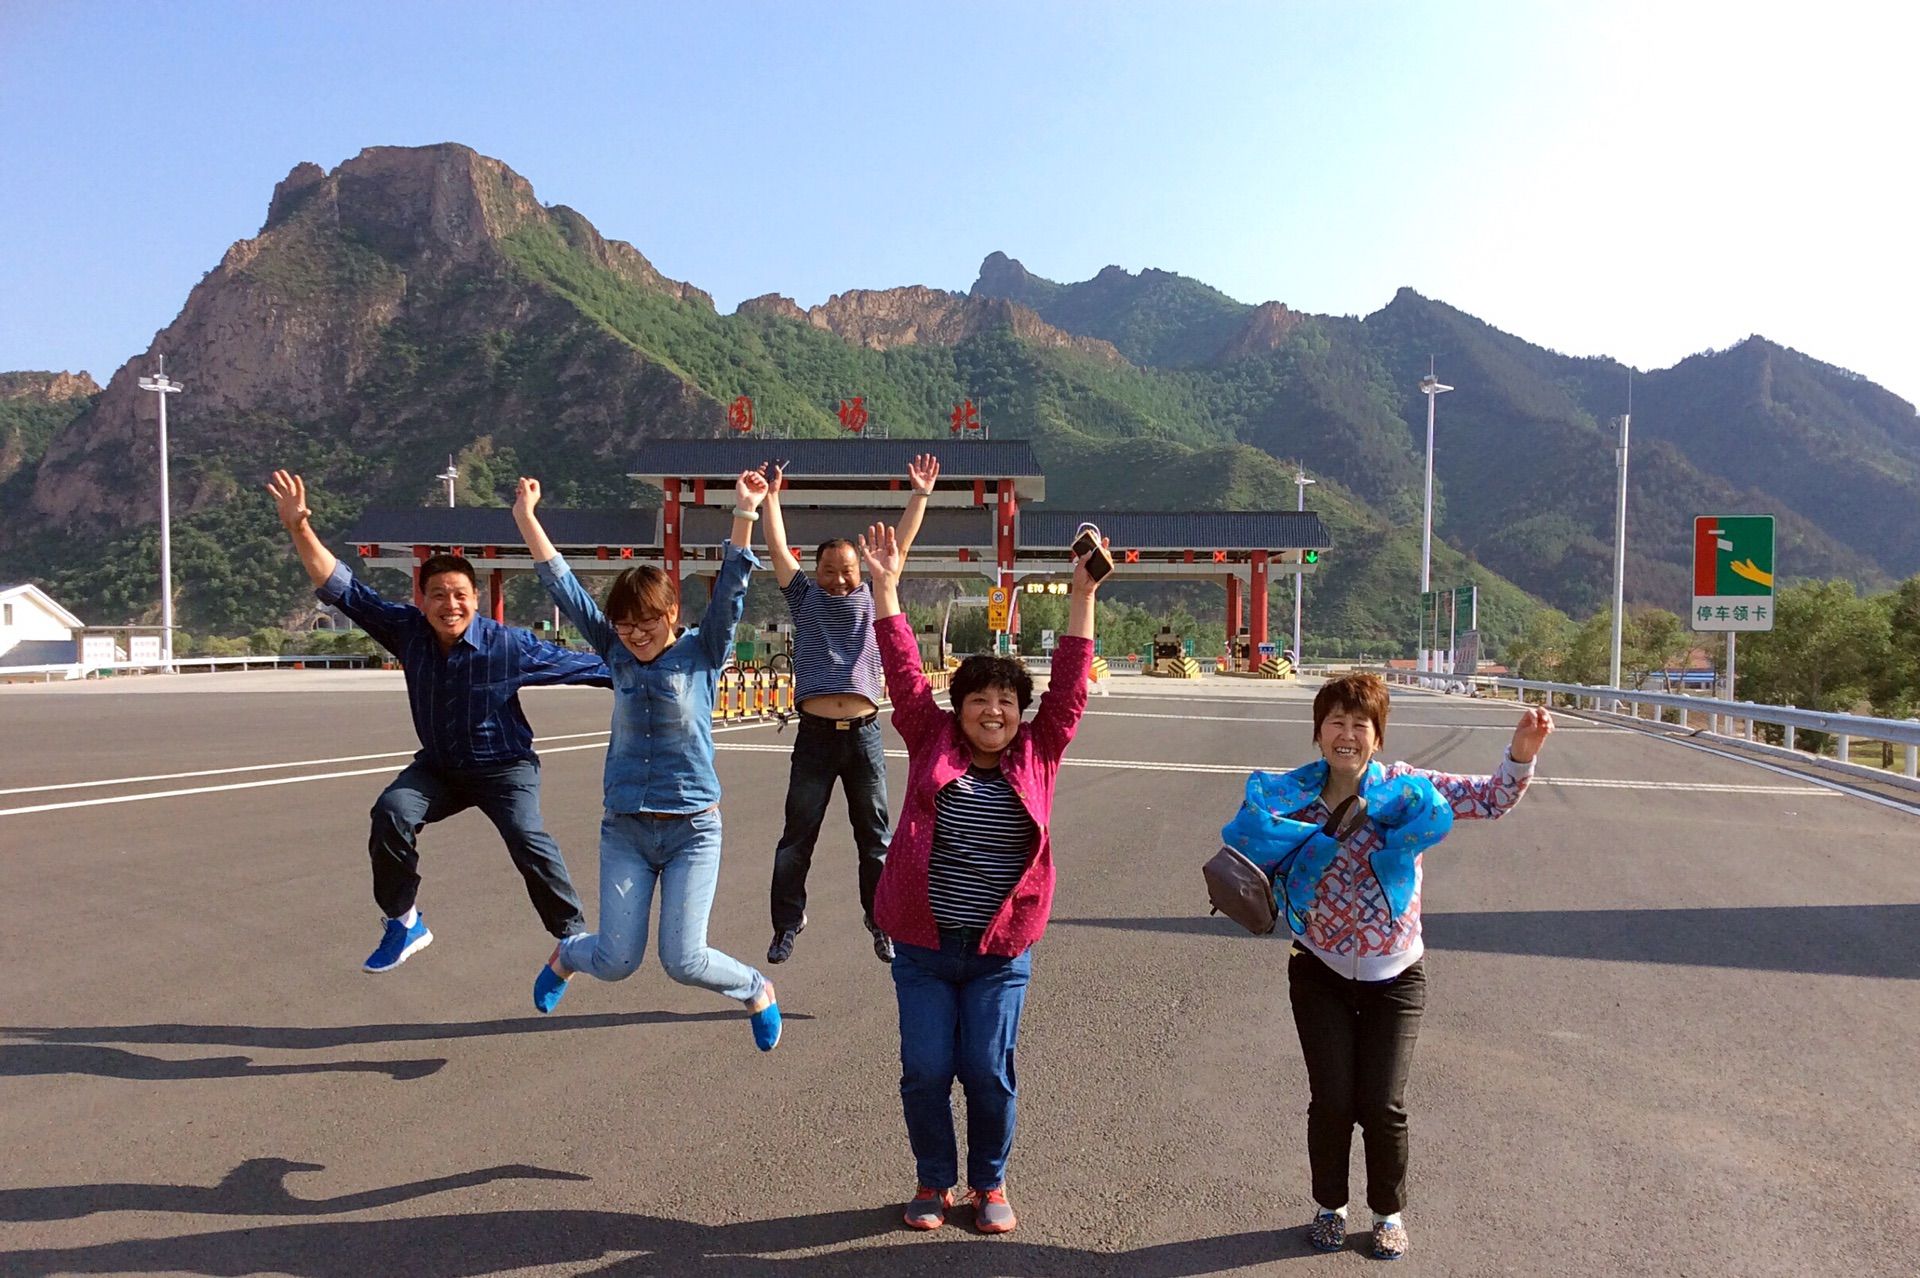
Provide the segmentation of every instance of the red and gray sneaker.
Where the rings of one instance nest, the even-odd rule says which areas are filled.
[[[945,1224],[947,1210],[954,1205],[955,1199],[951,1189],[935,1189],[921,1185],[904,1211],[903,1218],[906,1225],[912,1229],[928,1231],[940,1228]]]
[[[999,1234],[1013,1231],[1017,1224],[1017,1218],[1009,1203],[1003,1186],[987,1190],[972,1190],[970,1198],[975,1211],[975,1227],[980,1233]]]

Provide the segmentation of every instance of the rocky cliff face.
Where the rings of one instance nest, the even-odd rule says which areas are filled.
[[[529,184],[503,164],[459,145],[369,148],[330,172],[302,162],[276,187],[260,234],[234,244],[149,349],[115,373],[87,415],[56,437],[37,469],[27,521],[42,528],[112,531],[123,523],[125,475],[151,473],[157,457],[157,397],[136,387],[164,353],[169,375],[188,389],[169,403],[178,510],[188,513],[231,492],[232,480],[209,481],[214,472],[243,474],[279,455],[309,453],[315,436],[332,436],[365,454],[456,452],[480,435],[512,436],[512,423],[536,416],[596,454],[647,433],[716,433],[725,427],[720,407],[624,342],[584,321],[574,305],[515,273],[510,250],[517,241],[542,237],[627,282],[711,313],[711,299],[697,288],[663,277],[632,245],[606,240],[572,209],[542,207]],[[539,368],[518,379],[500,377],[498,363],[517,352]],[[524,383],[535,372],[542,388],[532,395]]]
[[[741,303],[740,312],[803,321],[861,347],[879,351],[905,345],[955,346],[983,333],[1005,329],[1035,347],[1069,349],[1111,365],[1123,365],[1126,361],[1111,344],[1096,338],[1079,337],[1052,327],[1026,306],[1000,298],[974,297],[918,285],[885,290],[854,290],[833,296],[824,304],[802,311],[791,299],[770,294]]]
[[[56,404],[96,394],[101,389],[87,372],[72,373],[64,372],[19,371],[0,373],[0,401],[37,401]]]
[[[1306,317],[1278,302],[1266,302],[1255,308],[1243,327],[1220,352],[1216,362],[1226,363],[1279,349],[1290,335],[1305,321]]]

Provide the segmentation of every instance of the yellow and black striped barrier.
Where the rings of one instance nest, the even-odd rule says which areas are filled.
[[[1177,657],[1165,657],[1155,662],[1149,673],[1156,676],[1189,679],[1198,679],[1202,677],[1200,666],[1192,656],[1184,655]]]
[[[1295,675],[1294,666],[1284,657],[1276,655],[1265,658],[1256,673],[1259,677],[1275,679],[1293,679]]]

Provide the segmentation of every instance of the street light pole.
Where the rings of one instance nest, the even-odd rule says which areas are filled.
[[[1619,419],[1619,439],[1616,452],[1617,472],[1616,535],[1609,687],[1621,687],[1625,545],[1625,525],[1627,501],[1627,477],[1630,410]]]
[[[1293,643],[1294,664],[1297,671],[1304,658],[1302,646],[1302,598],[1304,586],[1304,563],[1295,577]],[[1304,512],[1304,488],[1318,481],[1305,475],[1303,471],[1296,472],[1297,499],[1297,512]]]
[[[1429,669],[1428,651],[1424,646],[1425,625],[1424,620],[1425,598],[1430,590],[1435,403],[1438,394],[1452,391],[1453,387],[1440,383],[1434,374],[1432,360],[1430,356],[1430,372],[1420,383],[1420,390],[1427,398],[1426,460],[1425,464],[1421,569],[1422,647],[1417,655],[1416,668],[1422,671]]]
[[[455,485],[460,473],[454,465],[453,458],[450,454],[446,470],[437,474],[436,478],[444,482],[447,489],[447,505],[450,509],[455,507]]]
[[[162,592],[162,668],[167,673],[173,673],[173,606],[171,582],[170,517],[167,409],[167,396],[184,390],[182,385],[166,378],[164,367],[164,355],[159,355],[156,375],[138,379],[138,388],[156,393],[158,400],[160,474],[160,569]]]

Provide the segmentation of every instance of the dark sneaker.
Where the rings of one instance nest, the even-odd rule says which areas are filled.
[[[1374,1258],[1384,1260],[1396,1260],[1405,1256],[1408,1248],[1408,1233],[1403,1223],[1391,1222],[1382,1222],[1375,1225],[1373,1232],[1372,1253]]]
[[[398,966],[412,955],[430,944],[433,938],[425,923],[423,913],[416,913],[415,924],[409,927],[397,919],[383,919],[384,932],[379,944],[364,964],[364,971],[376,973],[388,971]]]
[[[791,957],[796,939],[800,932],[804,931],[808,921],[807,916],[803,913],[802,919],[797,927],[776,933],[767,953],[767,961],[771,964],[783,963]]]
[[[927,1232],[944,1226],[948,1209],[954,1205],[954,1197],[951,1189],[938,1190],[921,1186],[902,1214],[907,1227]]]
[[[1316,1214],[1307,1231],[1308,1241],[1315,1250],[1323,1252],[1335,1252],[1344,1248],[1346,1231],[1346,1217],[1332,1211],[1322,1210]]]
[[[987,1190],[973,1190],[970,1195],[975,1211],[975,1227],[980,1233],[999,1234],[1013,1231],[1018,1223],[1003,1186]]]
[[[874,952],[877,959],[885,963],[891,964],[895,956],[893,942],[887,934],[869,922],[867,926],[872,938]]]

